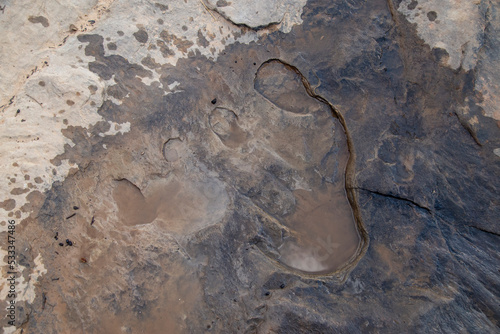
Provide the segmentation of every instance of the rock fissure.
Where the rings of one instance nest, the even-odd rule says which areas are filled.
[[[490,231],[486,229],[482,228],[472,225],[466,225],[469,227],[476,229],[485,233],[493,235],[497,237],[500,237],[500,233],[495,233],[497,232]]]
[[[387,194],[379,191],[369,189],[361,187],[356,187],[355,189],[361,190],[378,195],[383,197],[387,197],[393,199],[406,202],[410,204],[428,212],[430,213],[434,212],[432,210],[412,200],[395,195],[391,194]]]

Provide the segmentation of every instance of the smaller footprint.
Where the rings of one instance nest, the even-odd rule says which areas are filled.
[[[238,116],[232,111],[228,109],[222,108],[215,108],[211,113],[209,118],[209,122],[212,130],[228,148],[236,148],[242,145],[245,141],[247,137],[246,133],[241,129],[238,123]]]
[[[184,144],[180,138],[171,138],[164,143],[162,152],[164,157],[167,162],[175,162],[179,160],[184,150]]]

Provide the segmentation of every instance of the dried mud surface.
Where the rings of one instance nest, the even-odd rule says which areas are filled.
[[[16,230],[24,281],[31,282],[33,297],[18,302],[18,332],[31,333],[390,333],[445,332],[496,333],[500,327],[500,200],[500,124],[481,108],[485,101],[477,82],[496,82],[483,70],[500,50],[488,28],[482,41],[488,56],[478,53],[481,66],[449,67],[445,50],[425,44],[420,20],[418,28],[406,17],[399,0],[309,0],[303,9],[300,23],[284,30],[271,26],[255,31],[245,26],[233,26],[249,38],[225,46],[216,58],[191,50],[173,64],[156,62],[146,48],[126,57],[98,32],[78,33],[74,40],[88,61],[89,82],[107,83],[89,90],[102,92],[97,120],[89,125],[63,127],[62,134],[73,142],[50,162],[56,166],[72,166],[65,178],[58,179],[47,189],[30,192],[21,211],[7,196],[0,206],[10,218],[23,215]],[[193,42],[163,31],[157,47],[166,59],[173,48],[189,50]],[[144,44],[153,39],[153,31],[139,30],[123,37]],[[226,20],[214,11],[206,20]],[[167,3],[157,3],[157,9],[168,13]],[[200,29],[199,48],[206,43]],[[499,5],[488,1],[492,14]]]

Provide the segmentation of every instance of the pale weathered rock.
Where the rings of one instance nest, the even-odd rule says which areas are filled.
[[[86,0],[77,2],[71,1],[61,1],[35,4],[31,1],[3,1],[3,9],[0,14],[0,26],[3,32],[0,37],[0,53],[2,57],[0,64],[0,107],[5,107],[11,99],[15,98],[16,92],[23,84],[28,77],[47,66],[48,49],[54,49],[64,44],[68,37],[76,31],[88,31],[92,29],[92,24],[88,20],[95,20],[101,17],[105,10],[109,7],[113,0]],[[74,26],[78,30],[71,30],[70,25]]]
[[[216,11],[235,24],[240,25],[244,25],[255,29],[259,29],[274,25],[280,24],[280,28],[285,32],[289,32],[292,25],[302,22],[300,18],[302,10],[306,2],[305,0],[276,0],[262,1],[240,0],[224,1],[226,0],[207,0],[208,7]]]
[[[461,68],[468,70],[474,68],[477,62],[478,53],[484,42],[483,32],[487,24],[485,17],[487,1],[449,0],[442,1],[426,0],[404,0],[399,5],[398,10],[405,15],[410,22],[417,24],[417,30],[422,39],[433,48],[445,50],[447,54],[443,59],[444,63],[455,69]]]
[[[479,56],[479,60],[477,70],[477,79],[476,88],[482,95],[482,100],[480,103],[486,116],[493,118],[500,122],[500,59],[498,55],[500,48],[500,19],[498,11],[498,7],[494,3],[490,3],[486,15],[487,24],[485,28],[485,44]]]

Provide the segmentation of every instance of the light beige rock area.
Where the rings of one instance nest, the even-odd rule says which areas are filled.
[[[405,0],[400,3],[398,10],[403,13],[409,22],[416,24],[418,35],[432,48],[438,48],[446,51],[447,55],[443,61],[454,70],[462,69],[466,71],[473,70],[477,67],[477,76],[476,89],[482,93],[484,99],[481,105],[483,107],[485,116],[500,120],[499,100],[500,90],[498,83],[500,76],[500,62],[494,52],[488,52],[495,49],[491,47],[500,44],[498,38],[490,38],[487,42],[485,38],[487,30],[500,31],[497,9],[489,1],[449,0]],[[483,45],[489,41],[488,47]],[[489,36],[499,36],[493,33]]]
[[[260,28],[268,26],[272,24],[278,24],[280,29],[285,32],[289,32],[292,25],[302,22],[300,16],[303,8],[307,1],[303,0],[271,0],[267,1],[235,0],[229,1],[221,0],[207,0],[208,6],[236,24],[243,25],[253,28]]]

